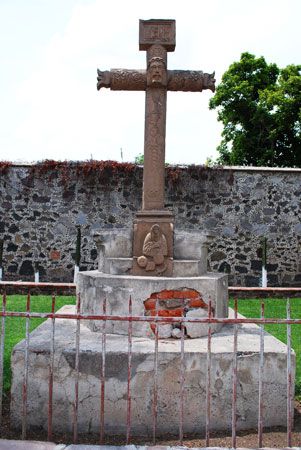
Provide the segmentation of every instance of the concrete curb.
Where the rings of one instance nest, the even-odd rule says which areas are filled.
[[[32,441],[12,440],[0,439],[0,450],[64,450],[68,447],[64,444],[60,444],[58,445],[54,443],[48,442],[36,441]]]
[[[95,445],[80,444],[78,445],[73,444],[69,445],[61,444],[57,444],[49,442],[33,441],[7,440],[0,439],[0,450],[181,450],[185,449],[190,450],[231,450],[231,447],[213,447],[191,448],[176,446],[172,447],[166,446],[143,446],[129,445],[125,446]],[[235,450],[257,450],[252,448],[238,448]],[[301,447],[290,447],[289,450],[300,450]],[[274,450],[264,446],[263,450]],[[288,449],[287,447],[282,449]]]

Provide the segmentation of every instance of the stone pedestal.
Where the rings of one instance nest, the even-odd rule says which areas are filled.
[[[75,396],[75,386],[77,374],[75,368],[75,320],[56,320],[55,337],[53,403],[53,428],[55,433],[72,432],[73,411]],[[259,385],[260,330],[257,325],[238,325],[237,372],[237,430],[257,428]],[[100,390],[102,336],[101,332],[92,332],[82,321],[80,335],[78,433],[99,433],[100,407]],[[123,335],[107,335],[106,341],[105,376],[105,401],[104,406],[106,435],[126,435],[128,352],[128,337]],[[134,337],[132,342],[131,403],[131,436],[151,436],[153,421],[154,367],[155,341],[146,337]],[[231,430],[232,404],[233,336],[233,326],[225,325],[222,330],[211,337],[211,431]],[[196,339],[185,339],[184,371],[183,428],[184,433],[204,433],[206,420],[207,337]],[[158,348],[158,412],[157,435],[178,435],[180,414],[181,341],[161,339]],[[31,333],[29,342],[28,407],[27,423],[29,428],[40,427],[47,430],[50,352],[52,323],[48,320]],[[263,394],[263,427],[286,426],[286,403],[287,389],[286,380],[287,346],[265,332],[264,341]],[[21,428],[22,404],[22,389],[24,369],[25,341],[21,341],[14,349],[12,356],[12,375],[11,418],[13,427]],[[294,381],[295,355],[292,351],[292,368]],[[75,307],[64,307],[64,312],[73,312]]]
[[[132,322],[132,360],[130,389],[131,399],[131,435],[152,437],[155,364],[155,334],[158,329],[157,374],[158,408],[157,435],[178,435],[181,408],[180,381],[182,360],[184,377],[183,407],[184,411],[183,433],[204,433],[206,421],[206,393],[208,324],[193,322],[194,318],[207,318],[210,302],[213,317],[228,318],[228,299],[227,278],[226,274],[206,273],[206,257],[209,238],[196,233],[179,232],[174,239],[174,256],[172,276],[141,276],[131,274],[133,260],[127,231],[112,234],[100,233],[96,239],[101,252],[98,271],[82,272],[78,274],[77,291],[80,295],[82,314],[102,315],[106,303],[106,314],[117,316],[116,320],[106,320],[105,387],[105,431],[107,435],[122,435],[126,433],[127,411],[129,323],[120,319],[130,314],[129,298],[132,302],[132,316],[145,316],[149,321]],[[76,371],[76,321],[66,319],[56,321],[54,345],[53,432],[64,433],[72,431],[76,384],[78,378],[78,433],[99,432],[103,329],[104,322],[100,320],[82,320],[80,324],[79,372]],[[233,361],[233,326],[212,323],[211,354],[211,431],[230,430],[232,417]],[[238,325],[237,366],[237,429],[249,429],[257,426],[259,385],[260,331],[256,325]],[[29,428],[41,427],[47,430],[50,354],[52,322],[47,321],[30,334],[28,360],[28,385],[27,389],[28,409],[27,423]],[[286,382],[287,346],[266,333],[264,339],[263,396],[263,426],[286,426],[286,405],[287,386]],[[20,428],[22,411],[22,391],[26,346],[23,340],[14,348],[12,356],[12,378],[11,411],[13,426]],[[156,320],[156,316],[163,317],[185,317],[184,357],[182,357],[179,325],[174,322]],[[295,378],[295,355],[292,351],[293,383]],[[74,312],[74,307],[64,307],[64,312]]]
[[[183,299],[183,307],[188,311],[195,308],[189,306],[189,300],[197,294],[204,304],[199,316],[203,317],[204,307],[207,317],[209,300],[211,301],[213,316],[218,317],[228,317],[228,307],[227,276],[223,274],[212,273],[201,276],[172,278],[168,277],[147,277],[128,275],[117,275],[107,274],[96,271],[80,272],[78,276],[77,292],[81,295],[81,312],[94,315],[101,315],[103,311],[103,302],[106,297],[106,304],[107,314],[116,315],[129,315],[129,299],[132,299],[132,314],[142,316],[148,314],[144,303],[149,299]],[[110,333],[128,335],[128,323],[120,322],[107,322],[107,331]],[[149,324],[141,322],[137,323],[133,322],[133,335],[143,337],[152,336]],[[102,324],[98,321],[88,321],[87,325],[93,332],[102,330]],[[212,324],[212,331],[215,332],[221,328],[222,324]]]

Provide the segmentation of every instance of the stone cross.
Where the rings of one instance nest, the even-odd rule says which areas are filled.
[[[97,89],[104,87],[114,90],[142,90],[146,91],[145,112],[144,161],[142,211],[138,213],[134,226],[134,258],[133,273],[153,275],[172,275],[173,239],[173,216],[171,212],[164,209],[165,159],[166,109],[167,91],[191,91],[200,92],[205,89],[215,90],[215,83],[214,74],[209,74],[199,71],[167,70],[167,52],[174,51],[175,47],[175,20],[139,20],[139,49],[146,51],[147,70],[112,69],[108,71],[98,71],[97,84]],[[150,233],[154,224],[159,226],[158,236],[162,235],[167,242],[162,246],[160,255],[156,254],[155,250],[148,250],[148,255],[143,250],[146,238]],[[156,248],[161,239],[157,236]],[[149,245],[145,247],[149,249],[151,244],[147,241]],[[164,258],[164,263],[158,263]]]

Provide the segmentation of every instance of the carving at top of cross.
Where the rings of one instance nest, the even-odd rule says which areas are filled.
[[[167,71],[167,52],[174,51],[175,47],[175,20],[152,20],[139,20],[139,49],[147,52],[147,67],[146,71],[139,70],[113,69],[109,71],[98,71],[97,86],[98,90],[102,87],[109,87],[113,90],[146,90],[145,116],[144,161],[142,210],[157,210],[162,211],[164,207],[164,188],[165,154],[166,114],[166,101],[167,91],[201,91],[205,89],[215,90],[215,83],[214,74],[208,74],[201,71]]]
[[[175,20],[140,20],[139,27],[139,49],[146,51],[147,65],[146,70],[111,69],[110,71],[98,71],[97,84],[98,91],[101,87],[111,88],[111,90],[142,90],[146,91],[145,114],[144,158],[142,211],[137,213],[134,223],[133,258],[133,266],[132,271],[133,275],[171,276],[173,272],[173,212],[164,209],[165,142],[166,126],[166,105],[167,91],[191,91],[200,92],[205,89],[215,90],[215,84],[214,73],[210,74],[199,71],[167,70],[167,52],[175,50]]]

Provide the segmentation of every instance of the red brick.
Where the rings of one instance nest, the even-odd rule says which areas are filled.
[[[181,299],[188,299],[199,298],[200,294],[195,290],[191,289],[186,289],[182,290],[164,290],[160,292],[151,294],[150,299],[153,299],[166,300],[174,298]]]
[[[208,305],[204,302],[202,298],[194,298],[189,301],[189,307],[198,308],[196,307],[202,308],[208,309]]]
[[[179,317],[183,316],[184,310],[184,308],[177,308],[175,309],[168,310],[164,309],[158,310],[159,311],[153,310],[147,311],[147,313],[146,314],[151,316],[154,317],[158,315],[160,317]]]
[[[197,291],[193,290],[192,290],[186,289],[188,290],[175,290],[174,293],[174,298],[183,299],[190,299],[197,298],[199,297],[199,293]]]
[[[182,317],[184,314],[184,308],[177,308],[175,309],[169,310],[170,316],[171,317]]]
[[[167,300],[173,298],[173,295],[174,291],[172,290],[164,290],[162,291],[158,293],[157,292],[156,298],[162,300]]]
[[[170,315],[168,310],[167,310],[161,309],[163,310],[158,311],[158,316],[161,317],[169,317]]]
[[[170,311],[166,310],[162,309],[164,310],[159,310],[158,312],[158,316],[161,317],[169,317],[170,315]]]
[[[144,301],[144,306],[146,310],[151,310],[156,309],[156,305],[157,301],[158,300],[151,298],[148,299]]]

